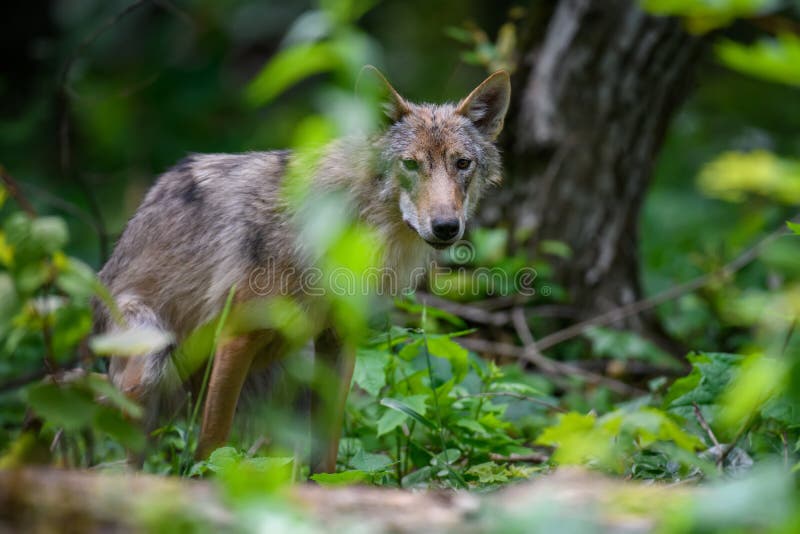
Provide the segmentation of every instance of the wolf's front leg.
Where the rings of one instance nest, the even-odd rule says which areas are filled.
[[[312,441],[312,455],[311,468],[312,472],[335,472],[339,441],[342,429],[346,402],[350,387],[355,361],[355,349],[342,344],[340,339],[332,329],[326,329],[315,341],[315,379],[311,410],[313,432]]]
[[[236,337],[227,341],[217,350],[213,363],[204,406],[203,417],[196,457],[198,459],[204,459],[228,439],[242,387],[249,372],[255,354],[263,345],[257,335],[248,334]]]

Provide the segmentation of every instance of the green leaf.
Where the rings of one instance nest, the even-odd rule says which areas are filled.
[[[461,382],[466,375],[469,369],[468,351],[463,347],[451,339],[447,336],[429,336],[427,339],[427,346],[431,355],[448,360],[451,365],[453,373],[453,377],[456,382]]]
[[[257,471],[266,472],[270,472],[277,469],[279,470],[291,466],[294,460],[294,457],[254,457],[252,458],[246,458],[242,460],[242,464],[253,468]]]
[[[73,297],[82,299],[91,297],[96,293],[99,283],[92,268],[86,264],[73,258],[65,258],[60,262],[60,272],[56,280],[57,286],[67,294]]]
[[[265,65],[252,82],[248,86],[245,93],[246,101],[253,106],[261,106],[268,103],[291,86],[312,75],[332,70],[341,64],[341,59],[334,45],[330,42],[317,42],[315,43],[302,43],[285,49],[279,52]]]
[[[27,401],[31,408],[40,416],[57,426],[70,430],[80,429],[91,423],[95,416],[99,407],[89,393],[71,385],[62,386],[49,383],[42,383],[30,387],[27,392]]]
[[[589,327],[584,334],[591,342],[593,351],[596,355],[616,359],[638,359],[652,362],[666,366],[679,367],[675,359],[652,343],[634,332],[622,331],[600,327]]]
[[[322,485],[329,486],[341,486],[357,484],[367,482],[370,480],[370,475],[364,471],[358,470],[349,470],[337,473],[319,473],[311,476],[312,480]]]
[[[30,238],[33,245],[46,253],[51,254],[56,251],[61,249],[68,242],[69,236],[66,224],[61,218],[49,216],[47,217],[38,217],[32,221],[30,231]]]
[[[392,460],[384,454],[377,454],[360,451],[351,459],[350,464],[357,470],[365,472],[372,473],[386,470],[387,467],[392,464]]]
[[[732,202],[742,202],[755,195],[768,198],[789,205],[796,205],[800,200],[800,160],[782,157],[762,149],[743,152],[728,151],[721,154],[703,166],[698,177],[698,186],[709,196]]]
[[[761,354],[755,354],[750,356],[742,363],[740,371],[734,378],[721,399],[722,409],[719,420],[721,424],[727,427],[734,432],[748,421],[757,415],[762,407],[778,393],[785,389],[788,373],[786,362],[781,359],[767,357]]]
[[[403,346],[398,353],[398,357],[406,361],[410,361],[417,357],[420,353],[422,342],[422,338],[418,338]]]
[[[12,317],[18,312],[19,300],[13,281],[7,273],[0,272],[0,326],[11,321]]]
[[[160,329],[148,326],[137,326],[124,330],[120,330],[95,336],[90,339],[89,346],[96,355],[130,356],[138,356],[159,351],[167,347],[174,342],[174,336]]]
[[[753,16],[766,13],[779,6],[779,0],[642,0],[642,7],[646,10],[657,15],[676,15],[685,17],[688,28],[692,33],[705,33],[717,28],[724,27],[737,18]]]
[[[491,461],[475,465],[469,468],[466,472],[466,474],[478,478],[478,483],[482,485],[497,484],[508,482],[509,478],[506,474],[506,468]]]
[[[358,349],[356,356],[356,361],[353,376],[353,382],[371,395],[377,397],[380,393],[381,389],[386,385],[386,377],[385,370],[391,356],[386,351],[371,349]]]
[[[544,393],[527,384],[515,382],[492,382],[489,387],[489,392],[505,392],[528,396],[543,396]]]
[[[432,430],[437,430],[437,425],[405,402],[396,399],[388,398],[383,398],[380,402],[382,405],[405,414]],[[407,399],[413,398],[412,396]]]
[[[244,454],[239,451],[234,447],[226,446],[217,449],[213,451],[206,462],[209,469],[215,472],[219,472],[237,465],[244,458]]]
[[[146,443],[145,436],[140,426],[125,418],[119,411],[106,407],[100,407],[96,415],[94,422],[96,428],[106,433],[127,448],[136,451],[140,451],[144,449]]]
[[[443,451],[435,456],[431,460],[431,464],[439,466],[450,465],[460,459],[462,454],[460,450],[455,448],[450,448]]]
[[[675,381],[665,395],[664,404],[667,408],[672,408],[684,406],[692,406],[695,402],[699,405],[706,405],[713,404],[723,392],[734,376],[737,368],[742,361],[742,357],[736,354],[718,353],[692,353],[687,357],[693,368],[690,374]]]
[[[91,374],[86,378],[86,383],[91,391],[103,401],[108,402],[125,412],[131,417],[138,418],[142,416],[142,408],[112,384],[108,380],[104,375],[99,376]]]
[[[392,408],[386,411],[377,422],[377,435],[380,436],[390,432],[404,423],[409,415],[407,412],[390,406],[383,401],[393,401],[404,404],[405,406],[419,414],[424,414],[426,410],[427,395],[413,395],[404,398],[402,401],[398,400],[385,398],[380,401],[382,405]]]
[[[716,47],[716,53],[721,62],[730,68],[761,79],[786,84],[800,88],[800,37],[789,32],[779,34],[776,38],[762,39],[752,44],[742,44],[728,40],[721,41]]]
[[[403,424],[407,420],[408,416],[404,412],[395,410],[388,410],[377,420],[377,437],[382,436],[392,431]]]
[[[572,251],[568,244],[560,241],[550,240],[543,240],[539,245],[541,253],[552,255],[564,259],[569,259],[572,255]]]
[[[794,233],[798,235],[800,235],[800,223],[795,223],[791,221],[787,221],[787,227]]]
[[[463,418],[456,421],[455,425],[462,428],[469,430],[481,436],[489,435],[485,427],[475,420],[470,418]]]

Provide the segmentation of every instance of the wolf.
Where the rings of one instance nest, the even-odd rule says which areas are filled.
[[[111,356],[108,376],[114,385],[145,408],[144,425],[150,430],[164,414],[165,400],[189,389],[197,398],[199,372],[181,373],[172,357],[176,347],[194,331],[220,315],[233,288],[233,307],[298,293],[290,287],[300,281],[289,276],[290,284],[269,284],[270,291],[254,290],[251,273],[269,262],[271,278],[302,271],[308,260],[303,233],[297,226],[297,204],[286,201],[285,184],[294,156],[289,150],[235,154],[190,155],[160,176],[128,223],[110,258],[98,274],[116,304],[116,313],[98,301],[94,310],[94,332],[101,333],[139,326],[168,333],[175,342],[139,357]],[[377,72],[385,91],[386,126],[378,133],[364,138],[337,140],[322,150],[322,156],[309,171],[311,193],[342,193],[355,218],[374,230],[380,241],[381,264],[400,273],[424,265],[430,250],[446,248],[462,238],[467,222],[487,188],[501,182],[501,157],[496,145],[510,101],[510,83],[507,71],[493,73],[458,103],[418,104],[406,100]],[[213,355],[203,409],[196,457],[202,458],[227,441],[242,390],[259,372],[287,353],[287,340],[268,326],[227,332]],[[313,348],[315,362],[327,362],[339,378],[316,411],[314,471],[334,472],[344,407],[354,367],[354,348],[345,346],[322,305],[314,317]],[[315,300],[299,296],[304,308],[315,314]]]

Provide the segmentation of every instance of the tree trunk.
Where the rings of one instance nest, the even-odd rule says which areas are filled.
[[[683,31],[680,21],[646,15],[633,0],[560,0],[550,18],[544,41],[530,53],[520,75],[507,131],[508,177],[504,218],[514,220],[515,231],[534,230],[527,244],[535,255],[543,239],[565,242],[573,252],[570,258],[555,261],[555,279],[567,289],[569,297],[584,318],[636,301],[641,295],[638,250],[638,223],[642,204],[668,123],[683,99],[701,47],[701,40]],[[646,319],[635,317],[625,326],[644,331]]]

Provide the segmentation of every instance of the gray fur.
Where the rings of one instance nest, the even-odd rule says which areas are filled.
[[[98,275],[116,300],[128,324],[152,326],[172,333],[178,343],[196,328],[219,314],[231,287],[246,288],[252,271],[267,264],[300,270],[310,261],[298,224],[298,208],[287,201],[284,189],[286,172],[292,157],[287,150],[238,154],[191,155],[163,174],[149,192],[125,229],[111,258]],[[326,148],[315,170],[310,170],[313,194],[343,193],[356,217],[376,228],[383,243],[383,265],[405,273],[424,264],[430,249],[426,241],[439,245],[431,235],[430,222],[438,213],[453,214],[465,223],[488,186],[501,181],[500,154],[493,143],[496,131],[486,130],[487,119],[496,130],[507,110],[507,101],[473,99],[475,92],[459,106],[403,103],[392,107],[395,121],[385,132],[373,138],[340,140]],[[113,358],[109,369],[112,382],[131,393],[135,387],[150,411],[160,411],[153,397],[181,385],[165,351],[145,356],[144,370],[133,384],[125,375],[126,360]],[[96,304],[95,330],[101,333],[114,327],[105,308]],[[405,158],[416,158],[421,167],[412,174],[400,164]],[[467,172],[453,168],[457,158],[467,158],[474,164]],[[506,92],[507,75],[489,77],[496,94],[498,80]],[[238,301],[258,297],[239,292]]]

